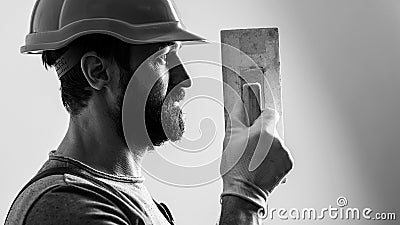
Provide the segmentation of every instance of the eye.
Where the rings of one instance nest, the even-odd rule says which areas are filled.
[[[163,54],[162,54],[158,57],[160,65],[161,64],[162,65],[166,65],[167,63],[167,54],[165,53]]]

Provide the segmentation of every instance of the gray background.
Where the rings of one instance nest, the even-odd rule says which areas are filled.
[[[396,211],[399,217],[400,204],[398,195],[399,183],[400,110],[399,44],[400,36],[400,2],[385,0],[301,0],[283,1],[250,0],[246,1],[230,0],[210,1],[175,0],[186,27],[212,40],[219,41],[219,30],[229,28],[266,27],[278,27],[280,35],[281,71],[283,82],[283,102],[286,145],[290,147],[295,159],[295,167],[286,184],[276,190],[270,198],[270,207],[300,208],[336,206],[336,199],[340,196],[346,196],[351,207],[369,207],[377,211]],[[68,116],[62,106],[59,94],[57,77],[53,71],[46,72],[41,65],[40,57],[19,55],[19,49],[28,30],[30,14],[35,1],[0,1],[2,83],[0,90],[1,113],[0,120],[0,147],[3,154],[0,165],[2,188],[0,194],[0,219],[4,218],[12,200],[22,186],[39,168],[46,159],[49,151],[56,148],[67,128]],[[219,195],[221,188],[220,180],[203,186],[188,188],[168,185],[146,175],[148,186],[156,199],[164,201],[170,206],[178,224],[215,224],[219,213]],[[213,110],[213,104],[203,99],[204,103],[188,104],[185,110],[189,118],[187,123],[189,136],[213,122],[217,138],[208,150],[218,154],[221,150],[221,121],[223,117],[220,105]],[[293,224],[336,224],[340,223],[359,224],[389,224],[389,222],[365,221],[334,221],[326,219],[322,221],[287,221]],[[164,155],[174,159],[173,146],[167,146],[162,151]],[[214,88],[209,91],[210,95],[223,96],[220,89]],[[202,123],[194,122],[194,116],[211,118]],[[221,79],[220,74],[208,74],[209,78]],[[146,166],[153,168],[158,166],[149,160]],[[275,219],[271,224],[282,224],[281,220]],[[196,86],[187,92],[196,93]],[[192,161],[190,165],[207,162]],[[181,174],[172,174],[177,178]]]

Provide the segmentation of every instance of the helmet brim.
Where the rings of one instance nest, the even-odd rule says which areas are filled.
[[[68,25],[57,31],[53,31],[27,34],[26,39],[26,44],[20,48],[21,53],[39,54],[47,50],[56,50],[66,46],[74,40],[82,36],[90,34],[106,34],[117,38],[127,43],[134,44],[144,44],[166,42],[177,41],[181,41],[183,44],[188,43],[192,44],[207,43],[206,39],[183,28],[178,21],[147,24],[143,25],[132,25],[122,21],[106,18],[102,18],[98,19],[87,19],[78,21]]]

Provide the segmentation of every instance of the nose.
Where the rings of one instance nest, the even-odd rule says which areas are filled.
[[[192,83],[191,79],[186,69],[180,59],[177,56],[175,65],[169,70],[169,87],[171,88],[180,87],[187,88],[191,87]]]

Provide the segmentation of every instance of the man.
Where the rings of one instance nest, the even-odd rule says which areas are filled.
[[[144,185],[141,172],[141,161],[147,152],[167,141],[177,141],[183,136],[184,124],[178,102],[184,98],[184,88],[190,87],[191,81],[177,54],[182,44],[188,41],[200,42],[204,39],[182,28],[171,3],[167,0],[38,0],[33,11],[30,34],[26,37],[26,45],[20,49],[25,53],[41,53],[44,65],[48,67],[55,67],[61,83],[62,102],[70,114],[69,128],[58,148],[50,153],[49,157],[35,178],[26,186],[13,203],[6,220],[6,224],[174,224],[171,214],[164,204],[155,202]],[[275,116],[273,111],[265,110],[250,128],[246,125],[242,102],[238,101],[231,113],[232,122],[226,133],[221,168],[224,189],[221,195],[221,211],[220,224],[259,224],[265,211],[268,194],[275,188],[292,168],[291,156],[282,145],[278,137],[274,137]],[[258,151],[268,151],[267,156],[255,170],[249,170],[250,158]]]

